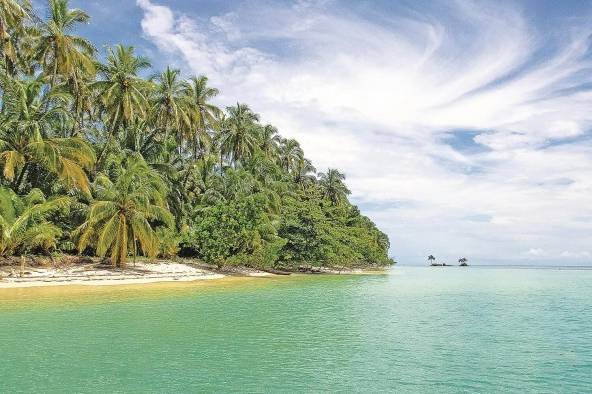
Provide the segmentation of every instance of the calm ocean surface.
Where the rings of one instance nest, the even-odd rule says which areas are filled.
[[[236,279],[209,284],[180,284],[117,288],[0,290],[0,393],[24,392],[137,393],[214,392],[396,392],[447,393],[470,392],[561,393],[592,392],[592,270],[397,267],[388,275],[342,276]]]

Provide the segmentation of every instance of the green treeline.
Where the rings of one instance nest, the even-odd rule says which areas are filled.
[[[238,264],[259,267],[293,268],[299,265],[334,266],[388,265],[389,239],[349,201],[343,174],[333,168],[318,174],[296,140],[282,138],[275,127],[260,123],[259,118],[245,103],[221,109],[212,103],[218,92],[203,75],[182,80],[179,70],[169,68],[147,79],[142,76],[152,74],[150,60],[136,54],[132,47],[121,45],[108,49],[101,63],[95,45],[75,33],[76,26],[90,21],[85,11],[69,8],[68,0],[49,0],[47,18],[36,16],[28,0],[0,0],[0,257],[33,253],[75,253],[108,257],[114,265],[124,267],[127,259],[137,256],[160,257],[191,256],[216,265]]]

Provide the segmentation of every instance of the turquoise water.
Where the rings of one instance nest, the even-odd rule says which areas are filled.
[[[314,276],[271,279],[262,278],[224,282],[214,285],[189,285],[138,288],[81,290],[55,289],[0,291],[0,392],[81,392],[85,393],[144,392],[316,392],[320,391],[456,393],[461,392],[571,393],[592,391],[592,271],[580,270],[472,268],[425,268],[397,267],[388,275],[366,276]]]

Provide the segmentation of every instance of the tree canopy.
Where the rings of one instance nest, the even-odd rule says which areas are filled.
[[[68,0],[48,0],[45,19],[36,15],[28,0],[0,0],[0,256],[30,253],[74,253],[107,256],[115,266],[125,267],[126,261],[137,256],[190,256],[219,266],[231,264],[292,269],[300,265],[329,266],[389,265],[389,239],[347,199],[350,193],[343,173],[334,168],[318,173],[297,140],[282,137],[276,127],[262,122],[254,109],[239,101],[223,108],[217,100],[218,91],[203,74],[185,77],[183,71],[169,67],[162,71],[153,70],[150,61],[123,43],[107,49],[103,57],[89,40],[76,34],[77,26],[91,22],[85,11],[71,8]]]

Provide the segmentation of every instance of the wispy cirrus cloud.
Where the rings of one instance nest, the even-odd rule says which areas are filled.
[[[542,250],[558,261],[590,261],[590,255],[582,252],[592,240],[592,209],[588,202],[592,187],[592,158],[589,131],[592,120],[590,37],[592,26],[583,18],[570,19],[551,33],[542,31],[523,10],[510,3],[461,1],[434,4],[431,8],[398,7],[387,14],[363,7],[343,7],[343,3],[328,1],[295,1],[289,4],[245,1],[230,12],[198,20],[173,9],[162,0],[136,0],[143,13],[142,26],[145,36],[170,58],[184,63],[192,72],[206,74],[223,93],[220,103],[247,102],[268,121],[280,127],[285,135],[298,138],[319,168],[337,167],[345,170],[356,201],[391,237],[394,255],[404,261],[417,261],[430,252],[450,259],[461,254],[482,261],[526,259],[534,256],[523,251]]]

